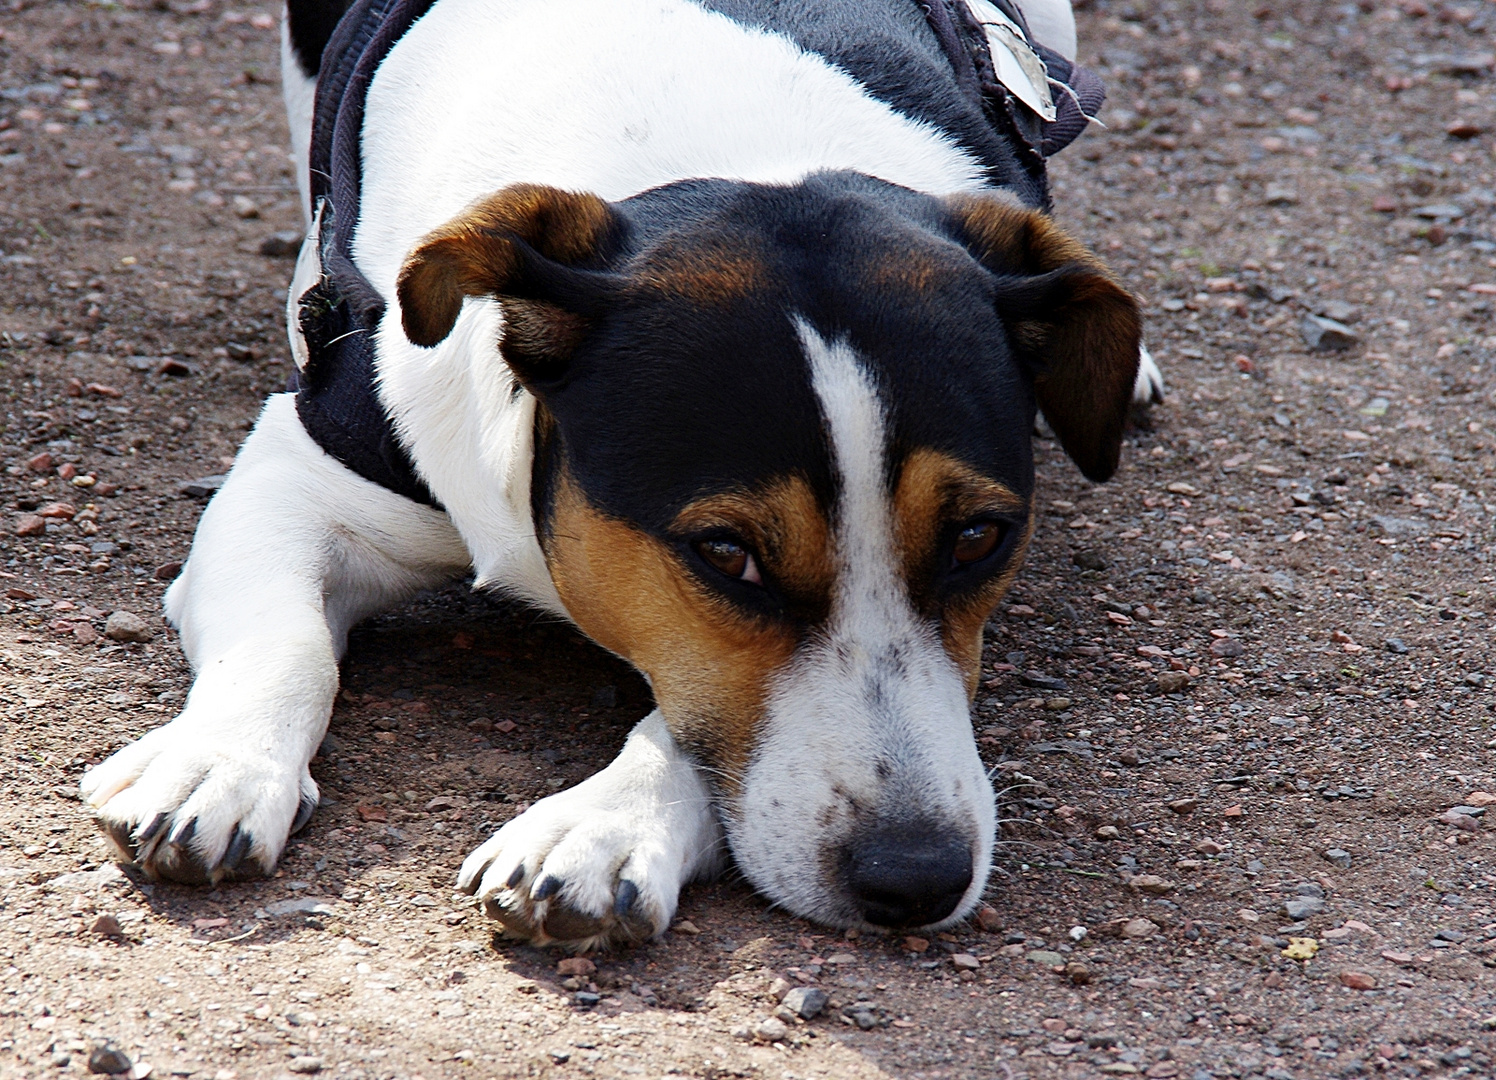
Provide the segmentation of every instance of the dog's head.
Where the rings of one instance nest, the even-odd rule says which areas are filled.
[[[1032,527],[1032,431],[1036,402],[1083,473],[1100,481],[1114,471],[1139,353],[1137,306],[1096,259],[1044,217],[997,194],[940,201],[859,175],[825,174],[785,188],[710,180],[677,184],[617,204],[543,187],[508,188],[426,238],[408,260],[398,283],[402,317],[411,341],[431,346],[449,334],[465,297],[495,297],[503,307],[502,355],[538,401],[533,506],[554,583],[580,628],[645,671],[677,741],[711,776],[737,864],[761,891],[794,912],[832,925],[929,926],[969,913],[984,889],[995,832],[994,796],[972,736],[968,707],[979,680],[982,627],[1017,570]]]

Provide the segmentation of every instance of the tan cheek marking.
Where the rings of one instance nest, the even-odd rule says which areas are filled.
[[[895,535],[901,567],[917,608],[940,617],[942,639],[947,652],[962,670],[969,694],[974,695],[980,673],[982,627],[1019,570],[1034,525],[1029,513],[1023,535],[1005,571],[958,605],[949,605],[937,613],[928,593],[941,528],[988,512],[1025,513],[1026,501],[1005,485],[983,475],[949,455],[925,447],[910,453],[904,462],[894,496]]]
[[[552,577],[569,612],[583,631],[648,674],[666,721],[683,746],[705,757],[731,796],[754,745],[770,677],[790,660],[795,648],[794,635],[785,627],[746,617],[693,578],[664,543],[626,523],[605,516],[589,505],[571,481],[564,479],[559,486],[547,551]]]

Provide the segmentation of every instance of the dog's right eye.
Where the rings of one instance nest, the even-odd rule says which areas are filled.
[[[762,585],[762,579],[754,556],[746,547],[734,541],[723,538],[712,538],[695,543],[695,549],[704,561],[729,578],[757,585]]]

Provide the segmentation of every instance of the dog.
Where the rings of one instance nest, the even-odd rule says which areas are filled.
[[[669,927],[682,887],[733,862],[762,895],[790,912],[832,927],[942,928],[970,914],[987,885],[995,837],[995,798],[969,723],[985,622],[1017,572],[1033,528],[1036,409],[1085,476],[1101,482],[1115,471],[1129,406],[1163,388],[1141,345],[1138,305],[1101,262],[1052,222],[1032,115],[986,109],[950,40],[970,42],[976,7],[1023,61],[1030,30],[1012,4],[894,0],[404,0],[408,25],[388,26],[390,3],[290,0],[283,36],[286,99],[309,225],[288,299],[297,391],[272,395],[197,530],[189,557],[164,600],[196,675],[181,714],[86,773],[81,792],[121,858],[160,878],[196,884],[267,873],[319,801],[308,766],[329,724],[347,632],[362,619],[461,575],[572,623],[646,675],[657,703],[607,768],[525,811],[470,854],[457,879],[515,937],[584,948],[648,939]],[[1065,0],[1029,0],[1035,24],[1074,36]]]

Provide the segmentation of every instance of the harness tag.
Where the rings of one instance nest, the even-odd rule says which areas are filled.
[[[1028,42],[1020,27],[989,0],[964,0],[972,15],[985,31],[996,79],[1045,122],[1055,122],[1057,111],[1050,89],[1048,71],[1043,61]]]

